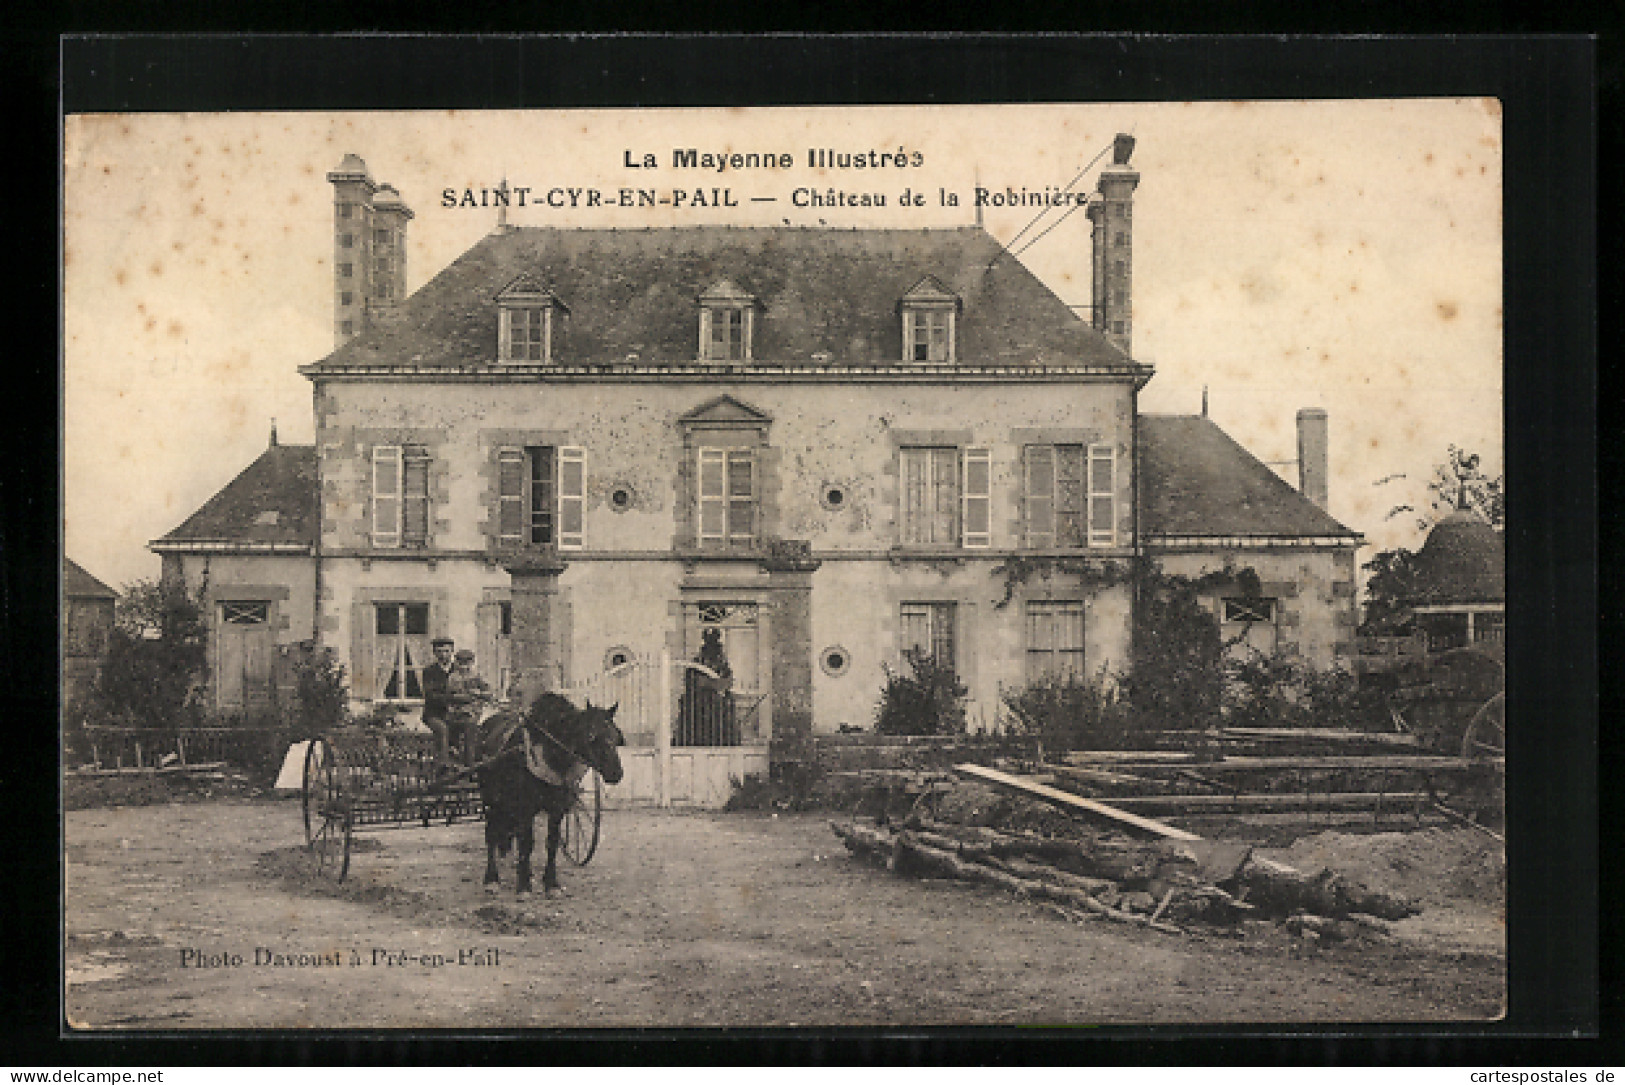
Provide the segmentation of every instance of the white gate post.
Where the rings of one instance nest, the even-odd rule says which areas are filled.
[[[660,658],[659,700],[656,710],[655,730],[657,751],[658,803],[663,808],[671,806],[669,781],[671,766],[671,672],[672,662],[668,650],[663,649]]]

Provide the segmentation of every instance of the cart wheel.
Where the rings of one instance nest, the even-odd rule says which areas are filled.
[[[312,846],[318,833],[322,807],[328,796],[324,792],[324,776],[323,769],[331,763],[331,752],[325,739],[317,738],[310,741],[304,758],[301,785],[301,804],[306,843]]]
[[[1467,727],[1462,744],[1462,757],[1471,759],[1505,757],[1506,731],[1504,706],[1505,692],[1496,694],[1478,710]]]
[[[584,778],[576,784],[574,800],[563,818],[561,848],[568,859],[577,866],[585,866],[596,852],[600,835],[602,784],[598,773],[590,768]]]

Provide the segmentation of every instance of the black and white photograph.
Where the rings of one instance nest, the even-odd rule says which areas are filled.
[[[63,119],[62,695],[64,1016],[70,1030],[541,1029],[1495,1023],[1508,1011],[1502,105],[1474,98],[617,109],[71,113]]]

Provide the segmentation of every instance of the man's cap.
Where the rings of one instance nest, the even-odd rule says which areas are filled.
[[[456,652],[455,659],[460,662],[472,662],[475,658],[475,653],[471,650],[467,649],[463,649]]]
[[[443,646],[453,646],[455,642],[453,638],[445,636],[432,638],[431,646],[435,648]]]

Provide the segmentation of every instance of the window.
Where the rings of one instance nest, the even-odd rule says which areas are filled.
[[[1027,604],[1026,625],[1026,671],[1029,682],[1081,677],[1084,672],[1084,604],[1078,601],[1032,601]]]
[[[962,307],[961,299],[933,276],[927,275],[917,282],[900,300],[899,309],[902,319],[902,357],[904,361],[927,363],[949,363],[956,359],[956,321]]]
[[[706,360],[745,360],[751,358],[751,343],[754,321],[752,308],[742,306],[730,307],[708,306],[701,311],[701,357]]]
[[[221,603],[222,623],[230,625],[265,625],[269,620],[269,603],[265,601],[224,601]]]
[[[955,644],[955,619],[956,605],[951,602],[906,602],[900,606],[900,649],[905,652],[916,650],[924,652],[941,666],[952,668],[956,665]]]
[[[346,336],[354,335],[354,320],[346,320],[341,322],[341,333]]]
[[[499,621],[499,635],[506,637],[512,635],[512,606],[510,601],[500,601],[498,605]]]
[[[416,700],[422,698],[421,670],[432,658],[428,634],[429,608],[427,603],[390,603],[374,604],[374,686],[384,700]]]
[[[952,311],[944,309],[910,309],[905,311],[905,357],[909,360],[920,362],[946,362],[952,359],[951,343]]]
[[[353,293],[350,291],[342,291],[340,295],[340,304],[346,306],[353,304]]]
[[[576,549],[584,546],[584,503],[585,451],[577,447],[534,446],[499,451],[499,539],[505,543]]]
[[[387,245],[390,240],[390,232],[386,229],[376,229],[373,234],[375,243],[379,245]]]
[[[903,546],[986,547],[990,545],[991,498],[990,493],[991,456],[988,449],[904,447],[900,451],[902,541]]]
[[[426,450],[416,445],[380,445],[373,448],[372,503],[372,542],[375,547],[424,548],[429,542],[429,458]]]
[[[338,206],[338,217],[341,219],[347,219],[352,217],[353,211],[353,205],[348,203],[340,203]]]
[[[348,249],[354,247],[354,236],[349,233],[341,234],[340,241],[341,247]]]
[[[342,278],[349,278],[353,277],[353,263],[346,262],[339,265],[339,273]]]
[[[502,358],[509,361],[546,361],[549,357],[549,310],[545,307],[531,308],[513,308],[503,309],[505,333],[501,354]]]
[[[698,451],[698,541],[702,550],[752,546],[756,536],[756,507],[757,497],[755,452],[751,449],[729,449],[700,447]]]
[[[1277,648],[1277,620],[1279,612],[1278,600],[1268,598],[1246,597],[1221,599],[1221,638],[1227,646],[1244,650],[1253,649],[1267,655],[1273,654]]]
[[[1039,549],[1115,545],[1115,452],[1109,445],[1030,445],[1025,447],[1025,507],[1027,547]]]

